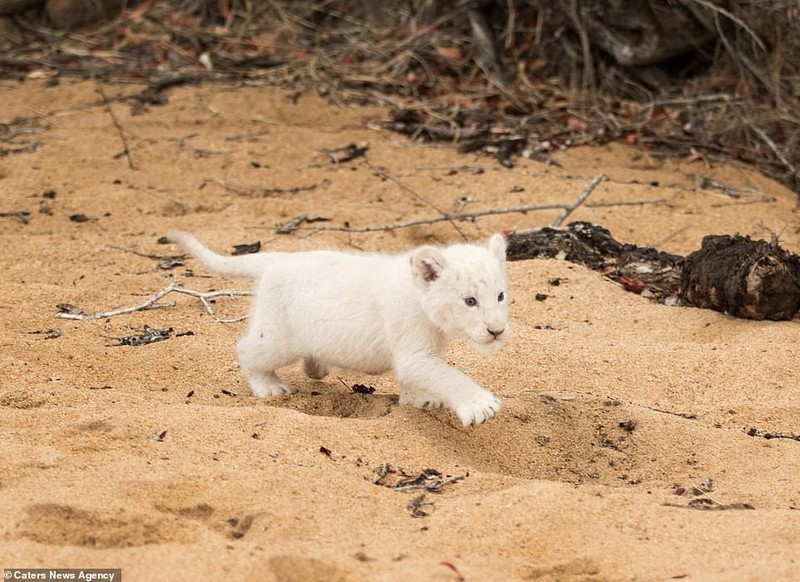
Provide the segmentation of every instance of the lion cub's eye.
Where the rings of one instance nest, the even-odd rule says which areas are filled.
[[[504,292],[500,292],[497,298],[498,302],[503,302],[505,298],[505,296]]]
[[[477,299],[473,297],[468,297],[464,299],[465,304],[469,307],[473,307],[477,305]]]

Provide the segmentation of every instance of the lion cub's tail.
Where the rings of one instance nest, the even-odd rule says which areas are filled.
[[[172,230],[167,235],[168,240],[181,245],[203,264],[203,266],[212,271],[225,276],[259,278],[264,271],[266,255],[261,253],[237,256],[226,256],[214,252],[204,245],[191,234],[182,231]]]

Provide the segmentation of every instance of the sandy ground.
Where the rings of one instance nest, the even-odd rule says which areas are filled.
[[[130,104],[112,102],[136,169],[129,168],[116,127],[92,84],[64,81],[59,86],[0,84],[1,121],[36,117],[0,128],[0,212],[30,211],[30,222],[1,217],[0,343],[0,567],[121,567],[125,580],[420,580],[796,580],[800,569],[800,441],[759,436],[800,433],[800,391],[796,322],[745,322],[712,311],[656,305],[581,267],[554,260],[509,263],[513,339],[497,356],[480,356],[456,342],[446,357],[504,399],[500,415],[480,427],[463,429],[450,413],[398,406],[396,380],[337,371],[320,383],[305,379],[297,365],[283,372],[301,393],[269,400],[251,398],[237,367],[233,348],[245,322],[223,323],[247,314],[248,297],[217,298],[210,316],[197,298],[173,294],[171,307],[92,321],[57,320],[57,304],[71,304],[89,313],[138,304],[179,276],[191,290],[248,289],[249,282],[213,277],[192,260],[170,271],[159,269],[157,256],[177,254],[178,248],[157,243],[170,227],[191,230],[218,251],[259,240],[266,249],[292,250],[333,247],[394,252],[424,243],[457,242],[461,236],[447,223],[363,234],[313,231],[316,226],[376,226],[437,216],[433,209],[397,185],[396,180],[441,209],[475,211],[526,204],[570,203],[598,172],[609,177],[570,218],[599,222],[620,239],[683,254],[698,248],[703,235],[738,232],[765,239],[776,231],[787,249],[800,251],[795,195],[748,168],[702,161],[668,161],[617,146],[556,153],[556,166],[523,160],[510,170],[485,157],[459,155],[449,148],[415,145],[376,128],[381,109],[338,109],[306,94],[295,103],[285,91],[214,86],[175,89],[166,104],[132,116]],[[485,240],[491,233],[547,225],[561,213],[551,210],[484,218],[460,227],[471,240]],[[412,476],[428,468],[457,479],[436,492],[394,490],[398,471],[375,484],[376,471],[387,464]],[[368,161],[396,181],[383,179],[361,159],[334,165],[324,150],[368,141]],[[131,335],[144,325],[185,334],[145,346],[116,346],[113,337]],[[302,214],[330,219],[281,236],[273,228]],[[747,190],[738,197],[697,186],[703,175]],[[138,92],[138,86],[106,87],[108,98]],[[351,392],[356,382],[377,388],[371,396]],[[58,327],[62,335],[52,340],[43,332]]]

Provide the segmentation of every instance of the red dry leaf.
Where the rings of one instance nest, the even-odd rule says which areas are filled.
[[[642,282],[622,275],[619,275],[616,279],[625,290],[633,293],[640,294],[646,287]]]
[[[569,116],[566,123],[568,130],[573,131],[584,131],[588,129],[588,125],[585,120],[579,118],[574,116]]]
[[[465,579],[463,576],[456,567],[452,563],[443,561],[441,565],[451,570],[458,576],[458,580],[463,582]]]
[[[690,149],[691,154],[684,159],[684,163],[693,163],[699,161],[703,159],[703,155],[697,150],[692,146]]]
[[[440,46],[435,48],[437,54],[445,58],[451,59],[457,61],[461,61],[463,58],[463,52],[459,47],[455,46],[451,46],[445,47]]]
[[[128,17],[132,20],[137,20],[141,18],[152,6],[154,4],[154,0],[146,0],[135,8],[128,11]]]

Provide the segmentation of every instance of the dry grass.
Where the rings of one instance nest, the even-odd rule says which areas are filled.
[[[388,104],[393,109],[386,126],[419,139],[452,141],[465,151],[484,150],[509,166],[517,154],[544,159],[556,149],[621,139],[648,149],[686,157],[723,156],[755,164],[800,194],[800,37],[800,9],[793,0],[732,0],[727,3],[704,0],[685,0],[712,15],[714,38],[690,54],[650,68],[622,67],[589,42],[583,26],[587,11],[569,11],[540,0],[495,2],[476,12],[472,4],[413,0],[382,3],[334,1],[177,0],[139,5],[112,22],[78,33],[59,33],[23,20],[24,33],[0,56],[0,75],[6,78],[33,76],[79,76],[113,82],[148,82],[150,99],[170,85],[201,80],[278,85],[301,91],[313,90],[335,102],[366,102]]]

